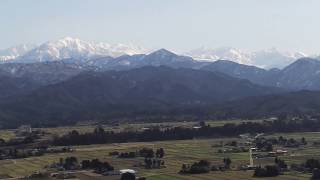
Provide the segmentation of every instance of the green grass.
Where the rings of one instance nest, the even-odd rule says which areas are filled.
[[[153,175],[155,176],[150,176],[146,178],[149,180],[179,180],[183,179],[178,177],[167,175]]]

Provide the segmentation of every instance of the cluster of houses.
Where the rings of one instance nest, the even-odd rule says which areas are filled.
[[[0,149],[0,160],[9,159],[16,159],[29,157],[34,156],[41,156],[46,153],[59,153],[72,152],[75,150],[70,147],[56,147],[54,148],[38,148],[20,149],[10,148],[4,149]]]
[[[50,174],[50,177],[58,179],[71,179],[76,178],[76,174],[79,173],[86,173],[82,171],[76,172],[78,171],[62,171],[60,172],[55,172]],[[108,172],[101,173],[101,175],[106,176],[119,176],[119,180],[120,178],[120,176],[125,173],[130,173],[135,175],[138,172],[132,169],[119,169],[121,170],[106,171]]]

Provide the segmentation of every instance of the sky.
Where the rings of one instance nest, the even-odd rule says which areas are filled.
[[[91,41],[114,43],[131,43],[150,48],[165,48],[178,51],[184,51],[201,47],[213,48],[222,47],[233,47],[251,51],[269,48],[276,48],[287,51],[302,51],[308,53],[319,53],[320,27],[319,18],[320,20],[320,0],[0,0],[0,49],[23,43],[42,43],[49,40],[53,40],[68,36]]]

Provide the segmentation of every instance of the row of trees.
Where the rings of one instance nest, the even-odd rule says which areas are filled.
[[[4,149],[0,149],[0,160],[5,159],[16,159],[25,158],[33,156],[41,156],[46,152],[41,149],[22,149],[24,148],[19,149],[14,147],[10,148]]]
[[[146,148],[146,147],[137,151],[125,152],[120,152],[116,151],[112,152],[109,153],[110,156],[118,156],[120,158],[133,158],[137,157],[152,158],[163,158],[165,154],[165,152],[163,148],[160,148],[155,151],[151,148]]]
[[[113,165],[112,167],[108,162],[102,162],[98,159],[93,159],[91,160],[83,160],[81,163],[82,170],[83,169],[94,169],[99,172],[109,171],[113,171],[114,169]]]
[[[56,165],[56,167],[65,169],[66,170],[85,169],[93,169],[99,172],[109,171],[113,171],[114,169],[114,167],[107,162],[103,162],[98,159],[86,160],[84,160],[80,162],[78,161],[77,157],[71,156],[70,157],[62,158],[61,157],[59,161]]]
[[[313,174],[311,179],[313,180],[320,179],[320,161],[316,159],[307,159],[304,163],[300,164],[293,164],[289,167],[284,160],[278,159],[280,158],[275,158],[275,165],[268,165],[264,167],[259,167],[255,169],[254,174],[255,177],[272,177],[280,175],[282,171],[287,170],[292,170],[302,172],[308,172]]]
[[[281,136],[277,138],[271,137],[273,138],[267,138],[263,137],[255,139],[254,144],[255,142],[256,147],[262,150],[268,151],[272,151],[272,145],[280,145],[286,147],[297,147],[302,146],[307,144],[307,142],[305,138],[303,137],[300,139],[292,139],[294,138],[287,139],[282,136]]]
[[[228,123],[223,126],[213,127],[207,125],[197,129],[177,127],[164,129],[164,130],[157,128],[150,129],[143,131],[135,131],[127,132],[124,131],[116,133],[112,131],[106,131],[101,127],[96,128],[94,132],[82,134],[75,130],[61,137],[56,137],[51,144],[56,145],[85,145],[90,144],[113,143],[119,143],[145,141],[177,140],[190,139],[198,137],[218,137],[225,136],[229,137],[234,136],[245,133],[259,133],[263,132],[267,133],[284,132],[314,131],[320,130],[320,121],[302,120],[297,120],[285,121],[277,120],[275,121],[253,122],[247,122],[239,124]]]
[[[205,160],[201,160],[198,162],[194,162],[194,163],[190,165],[186,164],[183,164],[181,168],[180,173],[187,174],[195,174],[208,173],[209,171],[213,171],[230,169],[230,166],[232,162],[230,158],[224,158],[223,161],[223,165],[219,166],[213,165],[211,167],[211,163],[209,161]]]

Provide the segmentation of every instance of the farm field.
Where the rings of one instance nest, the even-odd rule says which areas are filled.
[[[58,162],[60,158],[71,156],[77,157],[79,161],[87,159],[92,159],[97,158],[110,163],[117,169],[129,168],[137,170],[139,176],[143,176],[150,180],[179,179],[205,179],[257,179],[252,177],[253,171],[236,171],[214,172],[198,175],[180,175],[178,173],[183,163],[192,163],[203,159],[208,160],[213,164],[222,164],[223,157],[229,157],[232,161],[231,165],[234,170],[238,165],[248,164],[248,152],[240,153],[218,153],[219,147],[214,146],[222,142],[236,141],[239,142],[244,141],[239,138],[218,138],[214,139],[201,139],[187,140],[169,141],[149,142],[110,144],[80,146],[72,147],[77,151],[70,153],[46,154],[43,156],[12,160],[0,160],[0,176],[19,177],[29,175],[36,171],[44,171],[46,166],[54,162]],[[156,149],[161,147],[165,149],[165,155],[164,159],[166,168],[148,170],[138,165],[143,162],[143,158],[123,159],[111,156],[109,156],[109,152],[116,151],[123,152],[140,150],[143,146]],[[294,163],[302,163],[308,158],[320,158],[319,148],[309,145],[303,148],[286,148],[290,152],[286,155],[281,157],[289,164]],[[267,135],[277,137],[281,135],[287,138],[298,138],[305,137],[309,144],[315,141],[320,141],[320,133],[314,132],[312,133],[297,133],[279,134]],[[311,174],[291,173],[278,176],[277,179],[309,179]],[[274,162],[273,158],[254,161],[255,164],[270,164]]]
[[[8,140],[15,137],[15,135],[14,130],[0,130],[0,139]]]

